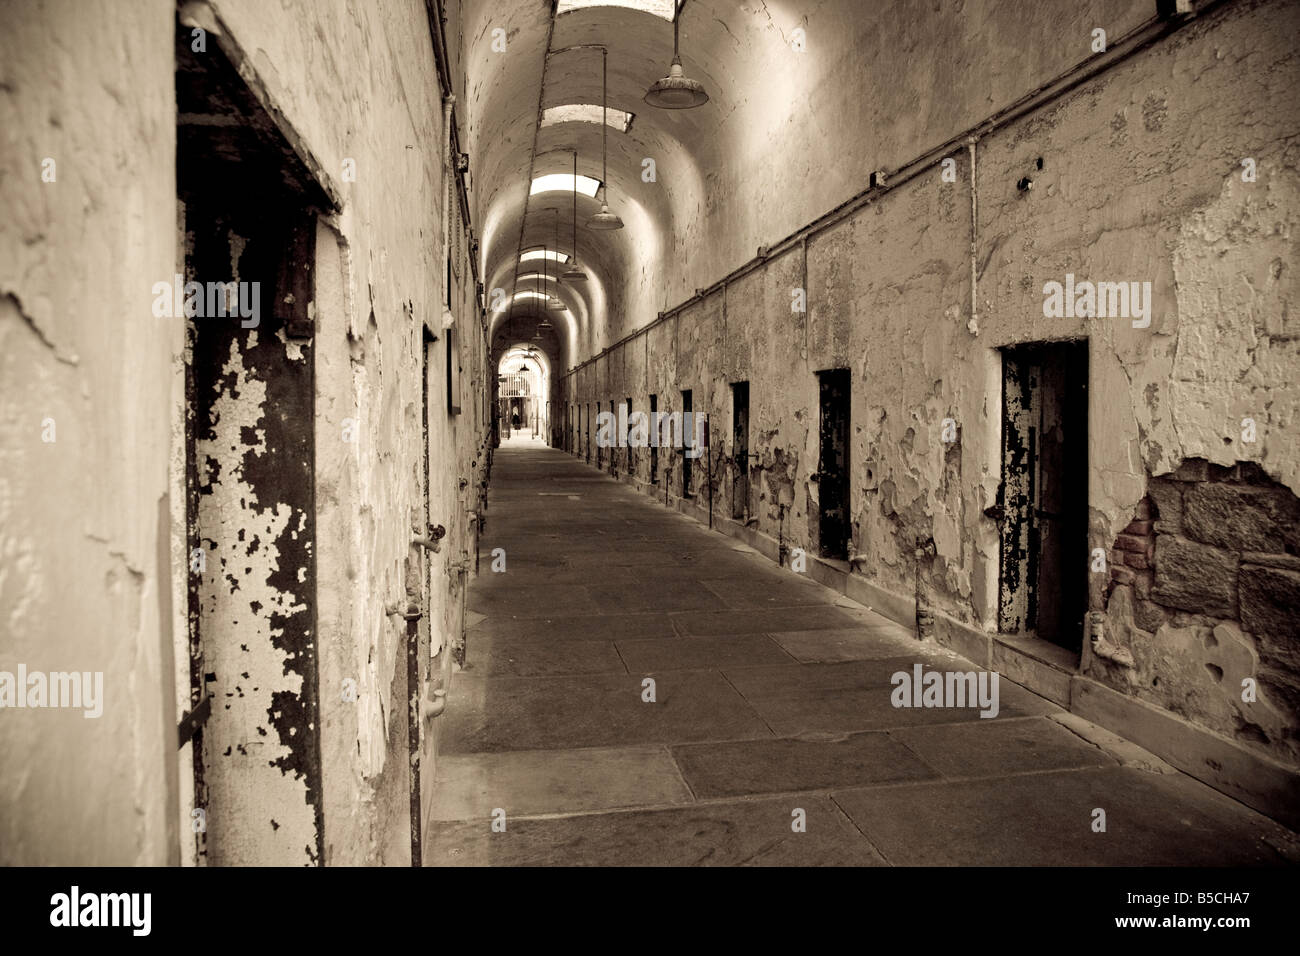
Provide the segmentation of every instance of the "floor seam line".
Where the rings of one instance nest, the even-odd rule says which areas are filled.
[[[718,673],[723,679],[735,692],[745,704],[763,724],[774,739],[778,736],[775,731],[768,722],[753,704],[749,700],[743,692],[737,687],[734,684],[722,669],[718,669]]]
[[[889,858],[871,839],[868,835],[836,800],[834,793],[828,793],[828,800],[860,835],[888,866],[892,867],[896,865]]]

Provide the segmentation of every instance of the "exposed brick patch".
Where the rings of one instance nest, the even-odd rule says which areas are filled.
[[[1146,496],[1109,547],[1110,572],[1104,602],[1109,642],[1131,653],[1132,664],[1120,669],[1112,659],[1098,661],[1093,672],[1111,684],[1284,760],[1296,763],[1300,736],[1300,499],[1251,461],[1224,466],[1189,458],[1170,474],[1149,478]],[[1242,681],[1249,676],[1257,681],[1261,696],[1256,702],[1242,700]]]
[[[1143,497],[1135,509],[1135,516],[1116,539],[1110,551],[1110,584],[1131,585],[1145,598],[1149,595],[1151,580],[1148,575],[1143,582],[1135,572],[1145,572],[1150,568],[1155,546],[1155,530],[1150,517],[1156,510],[1150,497]]]
[[[1122,551],[1136,553],[1145,554],[1148,548],[1149,542],[1148,537],[1143,535],[1134,535],[1121,533],[1116,540],[1116,547]]]

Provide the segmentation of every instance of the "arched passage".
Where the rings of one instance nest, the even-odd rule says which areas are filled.
[[[498,398],[498,413],[504,442],[514,436],[545,439],[551,430],[551,363],[548,355],[531,344],[515,343],[503,352],[497,364]]]

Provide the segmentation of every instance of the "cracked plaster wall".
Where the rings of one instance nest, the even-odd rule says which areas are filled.
[[[451,678],[448,653],[460,632],[462,579],[446,572],[473,544],[467,512],[474,508],[482,468],[484,348],[464,241],[451,229],[458,259],[453,297],[461,368],[461,415],[447,414],[442,235],[448,192],[444,178],[442,104],[424,5],[416,0],[382,5],[302,2],[274,6],[251,0],[223,0],[215,5],[247,48],[272,97],[343,191],[344,208],[336,221],[317,230],[317,470],[319,613],[326,862],[331,864],[406,863],[409,859],[406,621],[383,613],[386,604],[417,600],[427,613],[421,624],[421,679],[445,688]],[[426,555],[409,544],[423,529],[423,325],[439,335],[429,352],[430,521],[447,529],[439,553]],[[425,723],[421,751],[426,816],[436,750],[437,722]],[[358,701],[343,701],[340,688],[348,677],[357,681]],[[356,182],[341,181],[343,159],[356,160]],[[346,419],[355,420],[354,441],[342,440]]]
[[[172,276],[180,259],[175,171],[174,2],[92,3],[79,1],[7,8],[0,38],[0,203],[7,211],[0,243],[0,667],[104,671],[105,715],[89,721],[79,711],[29,710],[0,712],[0,816],[0,860],[6,863],[157,864],[177,860],[188,835],[188,751],[176,752],[177,703],[188,700],[187,660],[173,660],[173,638],[184,626],[183,519],[183,327],[150,313],[152,283]],[[461,251],[454,311],[459,319],[463,413],[447,415],[442,317],[442,106],[424,5],[416,0],[385,5],[231,0],[212,4],[249,55],[249,67],[343,195],[343,212],[318,234],[317,377],[318,614],[327,863],[405,863],[409,858],[404,627],[381,610],[428,574],[430,613],[422,623],[422,674],[448,681],[447,652],[430,661],[431,645],[446,647],[460,630],[460,598],[445,562],[460,556],[470,540],[468,518],[483,465],[483,345],[465,249]],[[438,330],[430,388],[431,520],[447,527],[441,555],[426,569],[408,542],[422,520],[421,322]],[[437,726],[426,724],[424,749],[426,812]],[[345,704],[339,693],[345,676],[358,680],[359,701]],[[57,182],[41,182],[42,158],[56,159]],[[342,159],[356,159],[357,182],[342,181]],[[346,418],[356,419],[357,443],[341,441]],[[57,442],[41,442],[45,418],[55,419]]]

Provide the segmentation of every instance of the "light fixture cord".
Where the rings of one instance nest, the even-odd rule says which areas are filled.
[[[608,205],[607,146],[607,50],[602,47],[602,176],[606,205]]]
[[[679,58],[679,50],[678,39],[679,25],[680,9],[678,9],[673,19],[674,27],[674,59]]]
[[[572,192],[573,211],[572,226],[572,258],[576,263],[576,188],[577,166],[577,152],[575,148],[573,152],[573,178],[572,183],[573,187]]]

